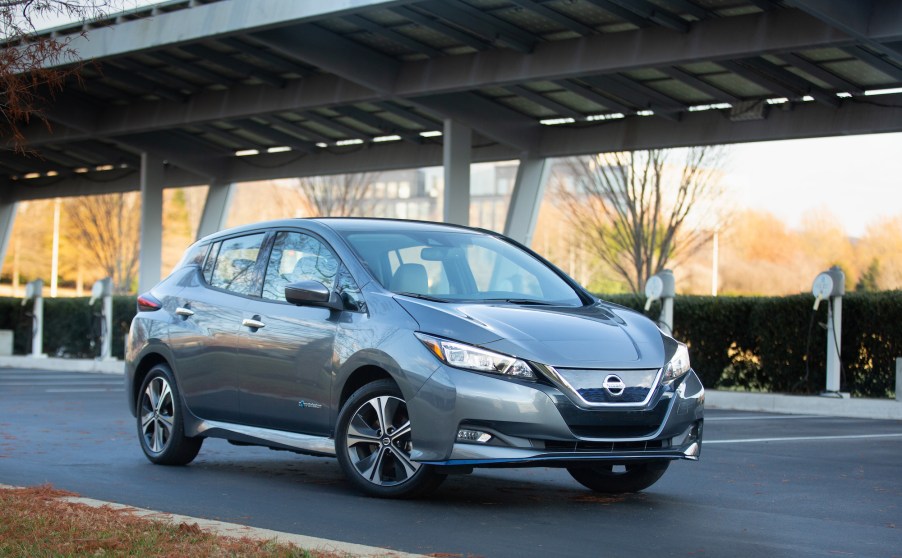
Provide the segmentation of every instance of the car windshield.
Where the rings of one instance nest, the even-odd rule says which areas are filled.
[[[521,304],[539,304],[579,306],[583,303],[577,292],[554,271],[530,254],[511,244],[490,235],[466,231],[413,231],[383,232],[354,230],[343,233],[346,239],[382,286],[396,293],[443,301],[503,301]]]

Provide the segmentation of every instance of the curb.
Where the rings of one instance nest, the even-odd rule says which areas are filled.
[[[292,544],[302,549],[334,553],[354,557],[379,558],[428,558],[424,555],[407,553],[383,548],[344,542],[247,526],[238,524],[162,512],[94,499],[81,497],[60,497],[60,501],[98,508],[105,507],[126,512],[135,516],[174,525],[185,524],[195,524],[201,529],[216,535],[234,538],[249,538],[262,541],[272,541],[285,544]],[[16,489],[21,487],[0,484],[0,489]]]
[[[42,357],[36,358],[29,356],[20,356],[0,356],[0,368],[9,368],[53,371],[82,372],[124,375],[125,366],[123,361],[114,359],[105,361],[86,359],[71,359],[51,357]]]
[[[793,395],[706,390],[705,395],[705,406],[718,409],[826,416],[885,420],[902,420],[902,402],[888,399],[843,398],[816,396],[797,396]]]

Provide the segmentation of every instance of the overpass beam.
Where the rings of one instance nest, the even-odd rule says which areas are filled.
[[[545,188],[550,174],[551,164],[547,158],[524,157],[520,159],[513,191],[508,210],[504,231],[505,235],[527,246],[531,244]]]
[[[164,174],[163,158],[144,152],[141,156],[140,184],[141,192],[141,225],[139,275],[138,292],[143,293],[151,289],[161,279],[162,235],[162,217]]]
[[[226,224],[229,210],[234,189],[234,184],[230,182],[213,182],[209,186],[205,203],[197,232],[196,238],[198,239],[223,229]]]
[[[471,129],[458,122],[451,119],[445,119],[444,124],[443,164],[444,168],[444,199],[443,222],[464,225],[469,225],[470,190],[471,137],[472,133]]]

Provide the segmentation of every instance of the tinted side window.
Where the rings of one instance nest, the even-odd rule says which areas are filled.
[[[239,294],[248,295],[252,293],[255,276],[255,264],[265,235],[262,233],[224,240],[219,248],[212,271],[210,282],[211,286],[231,291]]]
[[[267,267],[262,296],[267,299],[285,301],[284,287],[289,284],[307,280],[315,280],[330,288],[335,287],[335,279],[339,265],[338,259],[322,242],[311,236],[297,232],[279,232],[275,239]]]

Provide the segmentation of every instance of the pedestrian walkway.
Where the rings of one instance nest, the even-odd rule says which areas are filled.
[[[94,372],[108,374],[124,374],[124,362],[120,360],[108,360],[104,361],[92,359],[75,359],[48,357],[36,358],[25,356],[15,355],[13,356],[0,356],[0,368],[29,369],[68,372]]]
[[[94,373],[78,373],[22,369],[0,369],[0,390],[10,394],[19,391],[33,393],[37,391],[41,393],[80,393],[103,392],[124,392],[124,377],[115,375]]]

